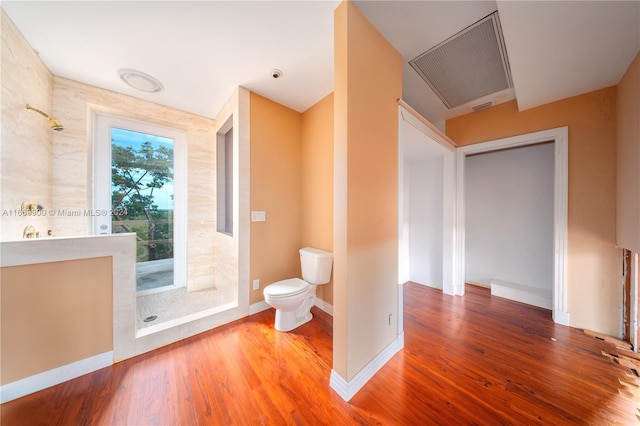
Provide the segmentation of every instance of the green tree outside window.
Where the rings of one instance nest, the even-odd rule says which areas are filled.
[[[167,186],[173,185],[173,148],[164,143],[153,143],[148,140],[142,143],[125,145],[117,142],[112,137],[112,224],[113,232],[132,232],[136,234],[138,243],[137,262],[173,258],[173,208],[159,208],[158,194],[173,199],[173,194],[168,194]]]

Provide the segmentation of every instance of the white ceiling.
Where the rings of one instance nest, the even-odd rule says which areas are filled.
[[[340,1],[305,2],[235,1],[65,1],[3,1],[1,6],[16,25],[53,74],[144,99],[214,119],[238,85],[299,111],[303,111],[333,91],[333,11]],[[134,90],[121,81],[117,73],[119,68],[133,68],[153,76],[164,84],[164,92],[149,94]],[[273,68],[281,69],[283,76],[275,81],[271,76]]]
[[[1,6],[54,74],[208,117],[214,118],[237,86],[242,86],[298,111],[304,111],[333,90],[333,11],[340,1],[163,1],[96,1],[44,2],[3,0]],[[445,119],[471,111],[469,104],[449,111],[406,62],[494,11],[499,10],[515,87],[472,103],[478,104],[490,99],[496,104],[516,97],[521,110],[616,84],[640,49],[640,1],[568,1],[497,2],[493,1],[356,1],[357,5],[404,57],[403,99],[430,121],[443,129]],[[163,93],[147,94],[130,89],[117,76],[118,68],[134,68],[158,78],[165,86]],[[270,76],[273,68],[282,69],[283,77],[275,80]]]
[[[520,110],[531,108],[561,99],[617,84],[640,49],[640,2],[636,1],[580,1],[576,2],[499,2],[498,7],[511,66],[515,89]]]

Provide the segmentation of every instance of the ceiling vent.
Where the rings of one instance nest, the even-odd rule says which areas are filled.
[[[448,108],[453,108],[490,94],[513,87],[507,54],[497,11],[496,11],[410,61],[410,64],[440,98]]]

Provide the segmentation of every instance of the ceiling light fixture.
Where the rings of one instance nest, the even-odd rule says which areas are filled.
[[[282,71],[278,69],[273,69],[271,72],[271,74],[272,78],[277,79],[281,77],[282,77]]]
[[[143,72],[132,69],[123,68],[118,70],[118,74],[123,81],[131,87],[138,90],[149,93],[156,93],[161,92],[164,88],[161,82],[155,78]]]

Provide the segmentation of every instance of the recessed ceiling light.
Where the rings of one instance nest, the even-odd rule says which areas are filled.
[[[118,73],[121,79],[131,87],[138,90],[149,93],[155,93],[163,91],[163,86],[161,82],[155,78],[143,72],[132,69],[123,68],[118,70]]]

